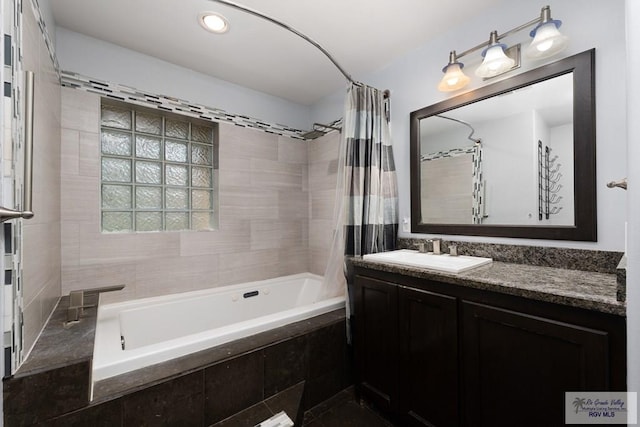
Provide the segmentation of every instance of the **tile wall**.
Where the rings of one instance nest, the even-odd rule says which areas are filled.
[[[339,135],[334,133],[309,143],[300,140],[226,123],[219,124],[219,227],[218,231],[109,234],[100,233],[100,210],[99,127],[100,95],[71,88],[62,88],[61,210],[62,224],[62,292],[66,295],[70,290],[122,284],[128,285],[124,291],[104,295],[110,301],[152,296],[264,279],[309,271],[323,275],[328,251],[332,217]]]
[[[32,219],[23,221],[22,239],[24,256],[22,262],[23,330],[23,347],[26,353],[31,348],[53,309],[61,293],[60,177],[60,87],[59,78],[48,48],[33,10],[31,2],[24,2],[22,10],[23,25],[22,30],[22,65],[24,70],[30,70],[35,72],[33,194],[33,210],[35,215]]]

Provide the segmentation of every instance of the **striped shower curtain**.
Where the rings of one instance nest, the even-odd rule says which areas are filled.
[[[323,282],[323,293],[327,296],[345,295],[345,276],[346,272],[345,257],[356,256],[395,249],[398,225],[397,181],[383,91],[368,86],[351,84],[347,92],[339,158],[338,177],[334,216],[334,234]]]
[[[346,256],[358,256],[395,249],[398,226],[398,213],[397,182],[388,122],[386,116],[384,95],[382,91],[368,86],[352,84],[347,93],[343,130],[344,168],[345,225],[344,236],[345,245],[344,252]]]

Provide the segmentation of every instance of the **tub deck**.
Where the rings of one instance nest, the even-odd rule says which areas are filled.
[[[161,410],[182,412],[186,410],[165,396],[176,392],[176,398],[184,398],[193,378],[212,387],[207,381],[227,371],[227,366],[252,361],[263,361],[264,374],[259,390],[261,400],[287,393],[297,385],[303,382],[306,410],[350,385],[346,353],[338,351],[323,355],[322,360],[303,362],[304,368],[283,377],[282,368],[291,370],[290,361],[295,360],[304,345],[303,356],[321,354],[323,348],[336,348],[337,343],[346,352],[345,325],[345,310],[341,309],[202,351],[104,380],[95,384],[93,401],[88,400],[96,316],[96,308],[88,309],[80,321],[68,327],[63,326],[68,305],[68,298],[63,296],[29,356],[17,373],[4,381],[5,421],[11,425],[31,421],[35,423],[50,420],[62,422],[82,420],[83,426],[113,420],[113,426],[126,425],[127,419],[140,412],[150,417],[150,411],[158,411],[153,402],[168,402],[172,407]],[[203,400],[205,422],[215,415],[207,411],[206,405],[210,397],[199,388],[199,394],[189,395],[189,401]],[[223,392],[215,388],[208,391],[218,398]]]

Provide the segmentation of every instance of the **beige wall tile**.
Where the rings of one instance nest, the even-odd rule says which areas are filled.
[[[180,257],[180,232],[150,232],[148,233],[138,233],[133,235],[134,248],[138,259],[151,259],[171,257]]]
[[[240,253],[226,253],[219,255],[219,279],[221,285],[226,285],[266,279],[279,276],[279,269],[277,264],[278,258],[278,252],[271,250],[264,250],[262,251],[251,251]]]
[[[62,235],[61,244],[61,261],[63,267],[70,266],[78,266],[80,259],[80,225],[76,222],[62,221],[61,226],[61,237]]]
[[[308,161],[308,144],[307,142],[291,138],[280,136],[278,139],[278,161],[284,163],[293,163],[307,166]]]
[[[63,294],[68,294],[71,290],[90,289],[123,284],[127,287],[122,291],[117,291],[120,295],[115,298],[123,298],[127,296],[131,298],[135,297],[136,284],[135,281],[135,262],[127,261],[113,261],[105,262],[103,259],[102,262],[91,264],[86,264],[74,267],[68,266],[63,269]]]
[[[219,153],[222,164],[223,159],[236,158],[253,158],[277,161],[278,157],[278,136],[252,129],[226,124],[220,124],[219,129]]]
[[[332,220],[309,220],[309,247],[312,249],[323,249],[328,250],[330,247],[332,236]]]
[[[180,256],[190,256],[214,254],[221,254],[226,252],[235,253],[248,250],[250,246],[250,229],[249,222],[233,222],[216,231],[204,232],[186,232],[180,233]]]
[[[279,271],[278,276],[284,276],[294,274],[302,273],[310,271],[309,264],[309,254],[308,245],[306,244],[301,247],[282,248],[278,250],[278,261],[277,263]]]
[[[316,271],[324,271],[323,261],[327,221],[309,222],[311,200],[315,200],[317,212],[323,213],[328,202],[326,195],[309,193],[307,188],[335,188],[335,182],[331,180],[331,154],[337,155],[338,138],[329,136],[311,152],[307,147],[308,143],[223,123],[219,128],[219,230],[207,232],[101,234],[100,229],[99,198],[99,97],[72,90],[65,90],[62,98],[65,139],[72,139],[78,143],[78,150],[65,149],[65,161],[74,164],[73,155],[77,156],[77,172],[72,167],[62,181],[63,247],[63,284],[65,291],[76,288],[126,282],[126,291],[103,295],[103,301],[116,301],[192,290],[263,279],[309,271],[309,259],[315,258]],[[315,241],[316,254],[310,258],[310,239]],[[314,165],[311,172],[308,164]]]
[[[221,158],[219,169],[219,181],[220,189],[245,187],[251,188],[253,184],[252,183],[251,162],[246,159],[239,158]]]
[[[79,171],[80,136],[80,134],[77,130],[67,129],[61,129],[61,175],[64,176],[69,175],[74,176],[78,175]]]
[[[99,188],[100,190],[99,178],[95,177],[63,176],[61,180],[61,213],[63,221],[88,222],[96,224],[95,230],[99,230],[100,211],[100,199]]]
[[[310,199],[311,206],[309,211],[311,211],[310,218],[316,220],[318,219],[333,220],[334,216],[334,210],[336,194],[335,188],[330,190],[319,190],[312,193]]]
[[[235,220],[250,219],[278,219],[278,191],[266,189],[229,188],[220,189],[219,201],[220,211],[220,226],[222,230],[225,223],[225,218],[234,218]]]
[[[314,274],[323,275],[325,271],[329,254],[328,250],[322,249],[310,248],[308,252],[309,252],[309,271]]]
[[[96,133],[99,129],[100,101],[99,95],[86,92],[70,88],[62,88],[61,124],[63,128]]]
[[[328,160],[330,161],[314,162],[309,164],[309,191],[331,190],[336,188],[337,184],[337,160]]]
[[[23,9],[23,44],[21,48],[24,69],[34,71],[35,79],[33,170],[33,204],[34,218],[23,222],[22,237],[22,290],[24,333],[24,353],[29,351],[58,299],[61,293],[61,154],[61,97],[59,83],[31,7],[31,3],[25,3]]]
[[[297,164],[282,163],[275,161],[260,159],[251,159],[251,182],[253,187],[267,188],[271,187],[278,188],[302,189],[303,181],[302,166]]]
[[[50,224],[35,224],[25,221],[23,229],[23,251],[24,255],[22,263],[23,271],[23,297],[25,304],[29,304],[39,295],[44,285],[55,280],[59,289],[60,287],[60,278],[61,264],[60,231],[59,226],[53,226]]]
[[[315,140],[309,141],[308,153],[309,159],[309,164],[312,164],[320,162],[327,162],[338,158],[340,143],[340,132],[332,132]]]
[[[210,288],[218,285],[218,256],[205,255],[205,256],[156,258],[142,261],[136,264],[136,298],[145,297]]]
[[[295,220],[283,221],[272,221],[256,220],[251,222],[251,250],[272,249],[281,249],[304,246],[303,243],[304,229],[307,225],[306,221]]]
[[[101,174],[100,165],[100,134],[96,132],[87,132],[81,131],[79,134],[79,168],[78,173],[80,176],[91,177],[95,177],[99,178]]]
[[[278,193],[278,211],[280,220],[285,220],[308,219],[309,215],[309,194],[305,191],[294,191],[280,190]]]

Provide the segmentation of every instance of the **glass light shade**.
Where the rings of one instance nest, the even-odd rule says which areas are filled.
[[[564,36],[557,28],[561,25],[561,21],[555,20],[551,20],[537,26],[530,34],[533,38],[532,42],[526,50],[526,55],[531,58],[544,58],[552,56],[561,51],[568,45],[568,37]]]
[[[444,70],[445,74],[442,79],[438,85],[438,90],[445,92],[452,91],[460,89],[468,84],[471,79],[463,73],[462,69],[463,65],[458,62],[448,64]]]
[[[504,51],[505,44],[494,44],[487,48],[483,53],[484,59],[481,65],[476,69],[475,74],[479,77],[486,78],[496,76],[509,70],[514,66],[515,62],[512,58],[507,57]]]

